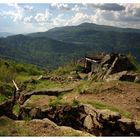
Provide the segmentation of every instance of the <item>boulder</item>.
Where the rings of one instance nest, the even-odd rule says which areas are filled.
[[[32,119],[37,118],[41,118],[41,109],[36,107],[37,108],[33,108],[29,113],[29,114]]]
[[[105,81],[110,82],[108,81],[113,81],[120,80],[120,79],[122,76],[127,74],[127,71],[123,71],[121,72],[109,75],[108,78],[105,79]]]
[[[90,105],[83,104],[79,106],[80,110],[78,110],[82,113],[83,112],[87,115],[84,121],[84,125],[83,123],[84,126],[86,124],[88,127],[91,126],[89,127],[94,126],[95,129],[101,129],[102,128],[102,124],[100,123],[98,119],[99,119],[98,116],[99,118],[98,112],[99,111]],[[88,125],[87,120],[91,120],[90,121],[91,122],[93,123],[89,124]],[[92,118],[92,122],[91,119],[91,117]]]
[[[107,121],[111,121],[116,122],[119,118],[120,120],[121,116],[118,112],[114,112],[110,110],[106,109],[102,109],[104,110],[99,110],[99,121],[102,122]]]
[[[134,122],[130,119],[122,118],[118,120],[119,127],[124,134],[129,135],[133,130],[134,132]]]
[[[89,130],[90,130],[94,127],[93,122],[91,115],[87,115],[85,118],[83,125],[83,126]]]

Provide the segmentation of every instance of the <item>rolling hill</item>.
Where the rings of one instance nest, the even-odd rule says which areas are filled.
[[[56,40],[58,40],[69,43],[80,44],[86,46],[87,50],[92,50],[93,48],[96,49],[96,52],[102,52],[100,51],[109,52],[117,52],[126,53],[130,52],[134,55],[136,56],[138,62],[140,62],[140,55],[139,57],[140,48],[139,43],[140,45],[140,29],[121,28],[109,26],[99,25],[94,24],[90,23],[84,23],[77,26],[73,26],[57,27],[45,32],[41,32],[30,34],[29,35],[29,36],[36,37],[47,37],[52,38]]]
[[[0,38],[0,57],[5,58],[7,58],[21,61],[22,62],[31,63],[37,65],[41,67],[49,68],[49,69],[58,67],[59,66],[65,64],[73,58],[77,58],[85,54],[86,50],[82,45],[78,45],[74,44],[66,43],[48,38],[46,37],[37,37],[39,38],[30,37],[22,35],[14,35],[16,36],[12,36],[5,38]]]
[[[50,69],[52,69],[65,64],[69,62],[74,59],[82,57],[86,55],[92,55],[96,53],[103,52],[117,52],[117,53],[121,52],[126,54],[130,52],[135,56],[138,62],[140,62],[140,45],[139,47],[140,41],[140,30],[138,29],[121,28],[108,26],[99,25],[88,23],[84,23],[77,26],[70,26],[60,27],[54,28],[46,32],[42,32],[25,35],[17,35],[11,36],[4,38],[0,38],[0,57],[8,58],[24,62],[33,64]]]

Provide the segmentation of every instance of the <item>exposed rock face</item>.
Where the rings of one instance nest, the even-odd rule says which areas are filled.
[[[92,72],[94,73],[94,77],[95,76],[97,81],[106,80],[104,81],[115,80],[113,79],[118,80],[122,80],[119,78],[123,78],[121,79],[128,81],[132,81],[139,82],[140,80],[140,76],[137,76],[137,75],[133,73],[134,74],[127,73],[127,74],[126,76],[126,71],[129,71],[134,69],[135,67],[129,60],[127,57],[127,56],[119,54],[115,54],[111,53],[113,54],[107,54],[102,58],[100,63],[99,63],[97,67],[96,65],[96,70],[93,69]],[[91,79],[92,76],[90,75],[91,76],[87,79]]]
[[[93,136],[93,135],[87,132],[85,132],[71,128],[72,127],[63,126],[59,126],[55,123],[47,118],[43,118],[45,119],[35,119],[28,121],[20,120],[22,121],[15,121],[16,126],[21,126],[19,127],[25,130],[23,131],[27,131],[29,132],[25,135],[28,136],[86,136],[90,137],[88,136]]]
[[[128,81],[133,82],[140,83],[140,74],[132,72],[124,71],[121,72],[109,75],[108,78],[105,79],[105,81],[111,81],[115,80]]]
[[[82,104],[77,106],[64,105],[60,105],[55,107],[51,107],[46,109],[33,108],[27,108],[23,107],[20,114],[20,119],[23,119],[24,116],[29,116],[35,119],[41,118],[39,119],[47,118],[54,122],[58,125],[64,126],[68,126],[78,130],[89,132],[90,134],[98,136],[122,136],[139,135],[139,123],[135,124],[134,122],[129,119],[123,119],[119,113],[113,112],[107,109],[103,110],[98,110],[92,107],[91,105]]]
[[[12,100],[8,100],[0,104],[0,116],[4,115],[10,117],[8,118],[16,119],[16,117],[12,112],[12,111],[14,104]]]

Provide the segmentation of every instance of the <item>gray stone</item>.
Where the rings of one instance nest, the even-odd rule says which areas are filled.
[[[130,119],[123,118],[118,120],[119,126],[122,131],[127,134],[130,134],[131,130],[134,130],[134,122]]]
[[[87,117],[85,118],[83,126],[90,130],[94,127],[93,122],[91,115],[87,115],[89,116],[85,116]]]
[[[121,116],[118,112],[114,112],[110,110],[106,109],[102,110],[100,110],[99,113],[99,121],[102,121],[100,122],[105,121],[114,121],[114,122],[121,118]]]
[[[32,119],[35,118],[40,118],[41,116],[41,109],[39,108],[33,108],[29,113],[29,114]]]

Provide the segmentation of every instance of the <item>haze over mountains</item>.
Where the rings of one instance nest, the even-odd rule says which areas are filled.
[[[73,59],[77,59],[86,55],[93,55],[100,52],[120,52],[126,54],[130,52],[136,57],[138,62],[140,62],[140,58],[139,54],[140,50],[140,30],[138,29],[121,28],[94,24],[90,23],[84,23],[77,26],[73,26],[57,27],[45,32],[41,32],[24,35],[18,35],[10,36],[6,38],[0,38],[0,56],[3,57],[10,58],[21,61],[35,64],[42,67],[55,68],[61,65],[65,64],[69,62]]]
[[[6,32],[0,32],[0,37],[5,37],[13,35],[12,33]]]

